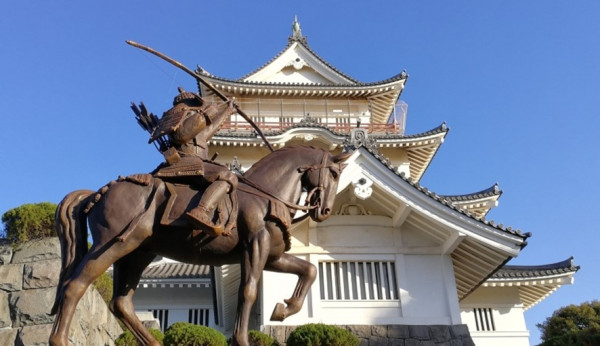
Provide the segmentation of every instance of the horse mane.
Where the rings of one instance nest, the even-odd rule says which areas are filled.
[[[261,168],[267,164],[272,164],[273,159],[276,159],[282,155],[284,155],[288,152],[301,150],[305,149],[309,149],[322,152],[326,150],[316,147],[312,146],[296,145],[292,145],[290,146],[286,146],[277,150],[276,150],[262,158],[251,166],[244,174],[250,173]]]

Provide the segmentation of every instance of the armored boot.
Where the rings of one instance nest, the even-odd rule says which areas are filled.
[[[206,233],[212,236],[218,236],[222,234],[224,229],[224,222],[221,224],[216,224],[212,221],[215,208],[217,204],[230,190],[230,184],[224,181],[215,181],[206,189],[200,201],[199,205],[188,212],[186,214],[193,225],[206,231]]]

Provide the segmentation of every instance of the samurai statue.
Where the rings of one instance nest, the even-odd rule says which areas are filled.
[[[148,143],[157,142],[157,147],[163,154],[166,160],[151,173],[155,176],[167,181],[174,181],[199,186],[207,186],[197,206],[186,213],[189,222],[195,227],[202,229],[211,236],[228,235],[233,225],[213,221],[217,204],[227,195],[231,197],[231,193],[237,188],[238,181],[237,176],[225,166],[208,158],[208,152],[207,143],[218,130],[226,119],[236,112],[232,101],[228,101],[217,104],[208,103],[199,95],[179,88],[179,94],[173,99],[173,107],[164,113],[160,120],[152,113],[148,114],[143,103],[139,107],[131,105],[142,127],[152,133]]]

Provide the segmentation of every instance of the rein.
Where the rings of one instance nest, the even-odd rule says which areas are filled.
[[[307,211],[315,209],[319,207],[319,204],[315,205],[304,206],[286,201],[281,198],[260,185],[240,175],[237,179],[252,188],[249,188],[243,185],[238,185],[238,190],[261,197],[274,199],[280,202],[289,208],[297,210]],[[309,166],[297,168],[300,173],[319,169],[319,185],[310,190],[305,200],[305,203],[309,203],[311,196],[317,191],[322,191],[324,187],[323,181],[322,170],[328,168],[326,164],[327,158],[327,153],[324,152],[320,166]]]

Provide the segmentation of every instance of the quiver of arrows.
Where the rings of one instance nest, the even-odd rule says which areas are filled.
[[[151,138],[159,124],[159,118],[154,114],[148,112],[144,104],[142,103],[138,106],[132,101],[131,108],[135,114],[137,122],[141,127],[151,135]],[[162,153],[169,149],[170,145],[168,138],[165,136],[159,136],[152,140],[152,138],[149,142],[153,142],[156,148]]]

